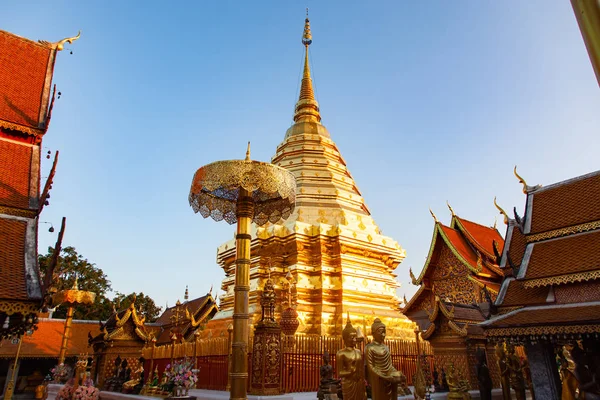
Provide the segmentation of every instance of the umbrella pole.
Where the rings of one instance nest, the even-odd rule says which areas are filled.
[[[232,354],[232,365],[230,375],[231,383],[230,400],[239,400],[247,398],[248,365],[247,354],[249,331],[248,323],[249,315],[249,288],[250,250],[251,241],[250,228],[254,212],[254,201],[247,190],[240,188],[236,211],[237,223],[236,246],[236,267],[234,293],[233,331]]]

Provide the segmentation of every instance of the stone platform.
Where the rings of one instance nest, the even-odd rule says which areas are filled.
[[[293,393],[271,396],[264,396],[248,395],[248,400],[316,400],[316,392],[302,392],[298,393]],[[189,391],[190,396],[196,397],[197,400],[229,400],[229,392],[223,391],[206,390],[198,389],[193,389]],[[126,394],[115,392],[100,391],[100,400],[157,400],[163,398],[156,396],[147,396]],[[62,385],[54,384],[48,385],[48,400],[55,400],[56,396]],[[431,399],[446,399],[449,393],[431,393]],[[492,396],[494,400],[502,400],[502,393],[500,389],[493,389]],[[414,400],[414,395],[411,395],[398,397],[398,400]],[[470,391],[473,400],[479,399],[479,391]]]

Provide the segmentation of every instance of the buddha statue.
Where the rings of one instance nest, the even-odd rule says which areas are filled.
[[[514,389],[517,400],[526,400],[525,386],[525,382],[522,370],[521,362],[519,358],[515,353],[514,345],[510,344],[507,344],[507,363],[510,373],[510,386]]]
[[[143,382],[144,374],[144,370],[143,365],[144,361],[143,357],[139,359],[139,363],[137,367],[131,374],[130,380],[123,383],[122,390],[123,393],[135,393],[136,386],[138,386],[139,384],[141,390],[141,383]],[[136,391],[139,393],[139,390]]]
[[[320,368],[320,384],[319,389],[317,393],[317,398],[320,400],[324,400],[328,395],[335,394],[340,390],[340,381],[333,378],[333,368],[330,363],[330,357],[329,353],[326,349],[323,355],[323,360],[324,364]]]
[[[364,383],[364,366],[361,352],[356,349],[357,339],[357,331],[351,324],[349,316],[348,317],[347,323],[342,333],[343,340],[346,347],[338,351],[336,355],[337,376],[342,380],[342,392],[344,400],[366,400],[366,391]]]
[[[402,379],[402,373],[396,370],[392,363],[391,356],[389,349],[384,343],[386,332],[386,328],[379,318],[376,318],[373,323],[371,329],[373,341],[366,346],[365,351],[365,355],[367,366],[367,378],[371,388],[372,400],[396,400],[398,396],[398,385]]]
[[[504,349],[504,345],[502,343],[498,343],[495,350],[499,369],[503,400],[511,400],[510,385],[510,371],[508,367],[506,356]]]
[[[562,385],[561,400],[577,400],[577,391],[579,384],[575,374],[575,363],[572,358],[567,346],[563,346],[560,356],[560,374]]]
[[[449,371],[447,378],[449,389],[448,400],[470,400],[471,396],[469,392],[469,385],[467,381],[463,379],[459,372],[454,368],[454,364],[450,364]]]

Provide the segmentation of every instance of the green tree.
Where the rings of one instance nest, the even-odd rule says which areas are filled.
[[[55,278],[52,287],[58,291],[72,287],[77,277],[79,289],[89,291],[96,293],[96,299],[93,305],[87,306],[79,305],[74,308],[74,319],[100,320],[104,320],[109,317],[112,312],[112,306],[106,296],[111,289],[111,284],[106,275],[101,269],[77,253],[76,249],[71,246],[63,248],[58,258],[54,273]],[[46,273],[50,264],[54,249],[49,246],[47,254],[39,255],[39,264],[42,275]],[[65,318],[67,307],[64,305],[59,305],[55,311],[54,315],[58,318]]]
[[[117,292],[113,300],[116,309],[122,310],[130,306],[131,303],[135,300],[135,306],[138,311],[139,312],[146,317],[146,322],[154,322],[159,317],[163,307],[158,307],[155,303],[153,299],[141,292],[137,293],[134,292],[128,295]]]

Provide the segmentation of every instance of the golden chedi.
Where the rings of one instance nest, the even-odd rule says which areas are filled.
[[[342,333],[343,340],[346,347],[337,352],[336,357],[337,375],[342,381],[342,391],[344,400],[366,400],[366,391],[364,383],[364,367],[362,355],[360,350],[356,349],[357,339],[357,332],[351,323],[350,317],[348,315],[347,323]]]
[[[380,231],[339,150],[321,120],[320,108],[315,98],[310,68],[308,47],[312,42],[309,22],[307,18],[303,38],[305,50],[305,62],[299,98],[295,109],[292,126],[288,129],[270,162],[291,172],[296,180],[296,209],[287,220],[260,226],[252,225],[252,256],[250,268],[249,310],[251,322],[257,323],[260,317],[259,292],[267,278],[269,265],[279,299],[285,298],[285,290],[281,282],[289,272],[296,282],[294,296],[299,323],[298,333],[306,334],[340,336],[344,327],[344,316],[348,313],[365,328],[373,322],[373,311],[387,324],[389,337],[413,340],[414,324],[400,312],[396,290],[400,286],[394,272],[405,257],[405,252],[397,242]],[[222,282],[223,294],[220,298],[220,311],[205,329],[223,330],[231,322],[234,301],[235,261],[235,241],[229,240],[218,248],[217,261],[226,274]],[[279,321],[285,308],[279,300],[276,312]]]
[[[393,366],[389,348],[384,343],[386,335],[386,326],[377,317],[371,327],[373,341],[366,346],[365,351],[365,355],[367,366],[367,379],[371,387],[372,400],[396,400],[398,396],[398,386],[403,380],[404,375]]]

